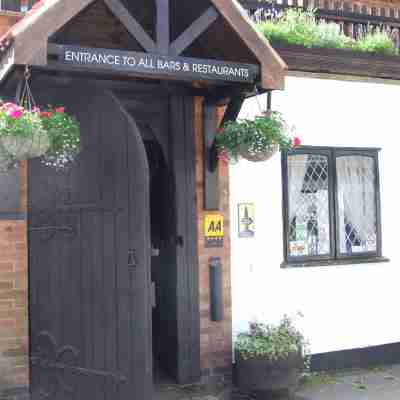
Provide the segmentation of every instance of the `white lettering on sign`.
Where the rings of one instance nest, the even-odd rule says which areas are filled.
[[[116,65],[128,65],[132,66],[136,65],[136,61],[133,57],[129,57],[103,53],[76,52],[74,51],[65,51],[65,61],[70,61],[80,63],[93,64]]]
[[[226,76],[240,78],[249,78],[249,68],[243,68],[224,66],[219,66],[208,64],[193,64],[192,67],[193,72],[204,74],[215,74],[221,76]]]
[[[242,82],[254,82],[257,72],[257,66],[249,64],[237,63],[209,60],[203,60],[181,57],[173,57],[151,54],[102,49],[85,48],[70,46],[63,46],[62,60],[67,63],[73,64],[77,64],[88,67],[93,66],[99,66],[108,67],[125,71],[174,75],[190,78],[228,80]]]

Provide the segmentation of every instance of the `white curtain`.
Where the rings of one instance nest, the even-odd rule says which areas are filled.
[[[288,182],[289,204],[289,225],[295,216],[298,209],[301,204],[302,190],[305,176],[307,172],[308,164],[308,155],[294,155],[288,157]]]
[[[376,212],[375,203],[374,161],[371,157],[359,156],[338,157],[336,163],[337,170],[339,197],[340,223],[341,251],[346,253],[346,223],[350,224],[356,230],[357,236],[361,241],[364,247],[370,237],[375,235]]]

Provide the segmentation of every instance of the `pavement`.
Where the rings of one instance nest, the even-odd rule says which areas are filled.
[[[367,369],[363,369],[339,371],[334,373],[317,373],[307,376],[297,392],[293,400],[400,400],[400,365],[394,365],[394,366],[382,367]],[[279,400],[287,400],[287,396],[275,397],[267,396],[260,394],[256,396],[243,393],[236,389],[232,390],[230,385],[222,383],[212,386],[192,385],[184,386],[170,385],[166,383],[159,387],[153,400]]]
[[[297,393],[296,400],[400,400],[400,365],[393,366],[374,368],[363,370],[354,370],[342,371],[331,374],[320,374],[312,376],[305,382]]]

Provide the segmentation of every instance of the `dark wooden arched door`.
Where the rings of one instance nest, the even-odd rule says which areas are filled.
[[[41,98],[41,103],[65,104],[68,111],[76,115],[81,124],[82,150],[78,160],[69,171],[59,172],[45,166],[38,160],[31,161],[29,177],[30,320],[32,393],[33,399],[70,400],[151,400],[152,384],[150,298],[149,293],[150,275],[149,202],[148,168],[145,150],[136,125],[111,93],[83,88],[49,89]]]

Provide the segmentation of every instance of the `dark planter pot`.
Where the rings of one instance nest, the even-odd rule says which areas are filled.
[[[236,371],[237,383],[240,390],[247,392],[254,392],[260,394],[265,394],[272,395],[285,393],[289,399],[292,397],[299,383],[300,377],[303,370],[303,359],[300,353],[294,353],[286,359],[276,361],[272,361],[263,359],[251,359],[245,360],[239,356],[236,357]]]

